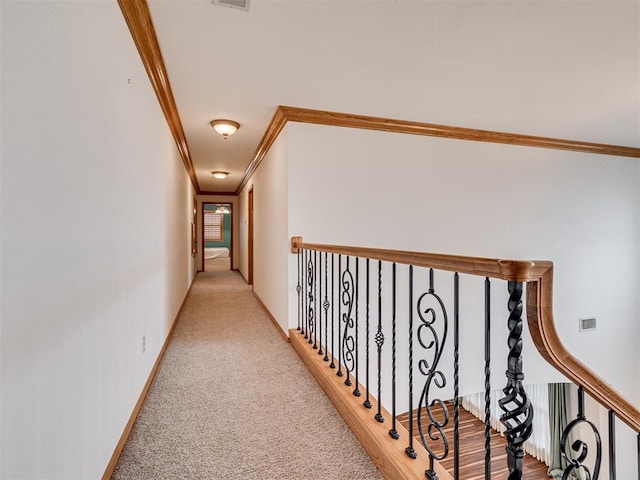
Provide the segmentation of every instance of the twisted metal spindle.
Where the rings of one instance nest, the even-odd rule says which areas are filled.
[[[297,306],[298,320],[297,331],[301,331],[301,294],[302,288],[300,282],[300,276],[301,252],[299,248],[296,255],[297,261],[297,283],[296,287],[297,297]]]
[[[459,410],[460,406],[459,389],[459,274],[455,271],[454,278],[454,323],[453,327],[454,331],[454,391],[454,430],[453,434],[454,448],[454,478],[459,478]]]
[[[409,445],[406,447],[405,452],[409,457],[413,459],[417,458],[417,453],[413,446],[413,438],[414,434],[413,429],[413,265],[409,265],[409,323],[408,327],[409,333],[409,398]]]
[[[378,361],[378,370],[377,374],[378,388],[378,396],[377,398],[378,410],[375,416],[374,415],[375,420],[381,423],[384,422],[384,418],[382,414],[382,399],[381,395],[382,387],[382,349],[384,342],[384,336],[382,332],[382,263],[379,259],[378,264],[378,318],[377,331],[375,337],[377,347]]]
[[[391,391],[392,399],[392,426],[388,433],[394,439],[399,439],[399,434],[396,428],[396,348],[396,270],[396,263],[392,263],[392,268],[392,393]]]
[[[318,341],[318,320],[321,316],[321,311],[318,310],[317,305],[318,296],[317,265],[317,260],[318,252],[314,250],[313,259],[313,272],[314,294],[313,300],[314,310],[314,327],[313,331],[314,335],[313,342],[313,349],[318,349],[317,339]]]
[[[524,389],[523,385],[524,375],[522,368],[522,330],[523,326],[522,317],[522,304],[523,282],[508,281],[509,298],[508,302],[509,316],[508,323],[509,333],[508,342],[509,352],[508,357],[507,384],[503,390],[505,397],[499,400],[499,404],[504,413],[500,416],[500,421],[506,428],[505,435],[507,439],[507,461],[510,474],[507,480],[521,480],[523,471],[523,464],[524,454],[523,443],[532,435],[533,409]]]
[[[324,299],[323,306],[325,313],[325,349],[323,360],[325,362],[329,360],[328,355],[328,344],[329,346],[328,337],[328,320],[329,322],[328,311],[330,305],[328,298],[328,253],[325,252],[325,271],[324,275],[325,281],[325,295]]]
[[[485,279],[485,300],[484,345],[484,372],[485,376],[484,381],[484,385],[485,389],[484,394],[485,404],[484,409],[485,439],[485,456],[484,460],[485,476],[485,480],[490,480],[491,476],[491,383],[490,376],[491,372],[490,367],[491,342],[490,329],[491,321],[490,298],[490,293],[491,285],[490,280],[487,276]]]
[[[370,259],[366,258],[366,290],[365,292],[366,308],[366,375],[365,382],[366,398],[363,404],[366,408],[373,408],[370,399],[370,323]]]
[[[334,254],[332,252],[331,259],[331,320],[331,359],[330,368],[335,370],[334,353],[334,342],[335,334],[334,330],[335,326],[335,314],[334,310],[335,300],[335,274],[334,270],[335,262]]]

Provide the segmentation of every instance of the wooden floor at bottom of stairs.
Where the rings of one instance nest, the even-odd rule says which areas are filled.
[[[485,454],[484,441],[485,427],[483,422],[461,407],[459,413],[459,440],[460,446],[459,469],[459,480],[485,480],[484,470]],[[491,429],[490,443],[491,447],[491,480],[507,480],[509,475],[507,463],[507,455],[505,449],[507,444],[506,439],[495,430]],[[538,480],[550,478],[547,473],[547,466],[530,455],[526,454],[524,460],[522,480]],[[443,468],[453,475],[453,402],[446,402],[449,412],[449,424],[444,428],[445,434],[449,440],[449,455],[440,462]],[[422,441],[418,432],[417,423],[417,410],[413,410],[414,442],[420,445]],[[409,429],[409,412],[397,416],[399,422],[404,428]],[[426,433],[426,426],[430,423],[427,415],[423,410],[422,415]],[[442,446],[438,451],[439,443],[434,443],[433,449],[436,454],[442,454]],[[444,418],[440,411],[441,418],[435,417],[442,422]]]

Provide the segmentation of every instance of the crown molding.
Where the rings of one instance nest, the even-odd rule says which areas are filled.
[[[277,109],[273,117],[260,142],[252,160],[243,174],[236,190],[236,194],[239,194],[250,178],[263,160],[266,154],[288,121],[284,113],[283,107],[279,106]]]
[[[418,135],[514,145],[575,151],[597,154],[640,158],[640,148],[613,145],[510,133],[427,123],[351,114],[307,109],[280,105],[279,109],[287,121],[318,124]]]
[[[258,147],[252,161],[246,170],[236,191],[239,193],[260,164],[279,133],[289,121],[302,123],[317,124],[407,134],[513,145],[574,151],[596,154],[640,158],[640,148],[536,136],[443,125],[352,114],[318,110],[287,106],[279,106]]]
[[[181,121],[179,116],[153,24],[147,2],[146,0],[117,0],[133,39],[167,122],[186,170],[197,194],[200,190]]]

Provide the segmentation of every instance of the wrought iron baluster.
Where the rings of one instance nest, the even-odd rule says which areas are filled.
[[[384,422],[384,418],[382,414],[382,399],[381,395],[382,387],[382,380],[381,376],[382,368],[382,349],[384,342],[384,336],[382,332],[382,263],[379,259],[378,264],[378,318],[377,331],[375,337],[377,347],[378,361],[378,371],[377,375],[378,389],[378,410],[374,418],[380,423]]]
[[[318,320],[321,314],[321,313],[317,307],[318,293],[318,281],[317,260],[318,252],[314,250],[313,259],[313,272],[314,292],[313,303],[314,307],[313,344],[313,349],[317,349],[318,329]]]
[[[354,344],[355,350],[355,387],[353,391],[353,396],[361,396],[361,393],[359,389],[359,350],[358,346],[359,336],[359,332],[358,328],[359,324],[359,303],[358,299],[359,291],[359,257],[356,257],[355,282],[355,340]]]
[[[408,327],[409,333],[409,395],[408,399],[409,403],[409,444],[405,451],[408,456],[413,459],[417,458],[417,454],[413,446],[413,438],[414,434],[413,429],[413,353],[413,265],[409,265],[409,323]]]
[[[504,413],[500,416],[500,421],[506,428],[505,435],[507,439],[507,461],[510,474],[507,480],[518,480],[522,479],[524,453],[523,444],[530,436],[532,432],[533,409],[524,389],[523,385],[524,375],[522,367],[522,305],[523,283],[508,281],[509,298],[508,303],[509,314],[508,325],[509,332],[508,343],[509,350],[508,359],[508,367],[506,372],[507,384],[503,390],[505,396],[499,400],[499,404]]]
[[[448,331],[448,315],[441,297],[435,292],[434,277],[434,271],[429,269],[429,289],[419,297],[416,308],[421,323],[417,330],[417,340],[426,353],[431,353],[431,359],[419,359],[418,366],[420,373],[426,377],[418,404],[417,417],[418,430],[423,444],[429,455],[429,467],[425,472],[426,477],[431,480],[437,480],[438,477],[434,469],[434,461],[443,459],[448,455],[449,447],[448,439],[444,432],[444,427],[448,424],[449,418],[448,408],[442,400],[437,398],[431,399],[430,395],[432,386],[442,389],[446,386],[446,379],[442,370],[438,370],[438,365],[441,358]],[[442,339],[440,339],[436,328],[439,316],[441,312],[442,324]],[[442,453],[436,453],[430,442],[442,442]],[[425,433],[422,411],[423,407],[430,422]],[[443,416],[443,422],[437,419],[434,412],[434,407],[438,408]]]
[[[296,287],[297,297],[297,314],[298,318],[297,331],[301,331],[301,290],[302,292],[301,281],[300,269],[301,261],[301,251],[299,248],[296,255],[297,259],[297,283]]]
[[[637,437],[637,464],[638,480],[640,480],[640,432]]]
[[[460,405],[459,390],[459,274],[455,271],[454,278],[454,359],[454,430],[453,434],[454,440],[454,478],[459,478],[459,409]]]
[[[609,444],[609,480],[616,480],[616,450],[615,446],[616,442],[615,431],[615,413],[613,410],[609,410],[608,415],[608,422]]]
[[[484,394],[485,404],[484,408],[485,440],[485,456],[484,460],[485,472],[485,480],[490,480],[491,476],[491,381],[490,376],[491,372],[490,367],[491,341],[490,331],[491,323],[491,297],[490,295],[491,285],[489,277],[485,277],[485,310],[484,333],[485,337],[484,348],[484,372],[485,376],[484,381],[484,385],[485,389]]]
[[[334,309],[335,301],[335,274],[334,270],[335,262],[334,253],[332,253],[331,258],[331,322],[331,359],[330,368],[335,369],[334,354],[334,345],[335,331],[334,333],[335,325],[335,313]]]
[[[321,250],[318,254],[319,265],[318,272],[318,282],[319,286],[318,291],[318,300],[320,304],[318,311],[319,326],[318,331],[318,355],[323,355],[322,342],[322,312],[323,308],[322,285],[322,253]],[[326,317],[325,322],[326,324]]]
[[[342,315],[342,283],[341,279],[342,271],[342,256],[340,253],[338,256],[338,275],[339,279],[338,288],[338,349],[338,369],[336,373],[337,376],[341,377],[343,376],[342,367],[342,362],[341,358],[342,354],[342,337],[341,333]]]
[[[369,347],[370,341],[370,259],[366,258],[366,289],[365,293],[366,309],[366,375],[365,382],[366,398],[363,404],[366,408],[373,408],[370,399],[370,345]]]
[[[389,434],[392,438],[399,439],[399,434],[396,428],[396,370],[396,296],[396,263],[392,263],[392,268],[392,425]]]
[[[352,316],[353,310],[355,290],[355,283],[354,278],[350,270],[350,257],[347,255],[346,264],[346,268],[341,278],[342,288],[343,286],[341,301],[346,308],[346,312],[343,313],[342,321],[344,322],[344,328],[342,340],[342,358],[346,372],[346,377],[344,384],[347,386],[352,386],[351,377],[355,367],[355,341],[352,331],[354,327],[354,320]]]
[[[314,265],[313,260],[314,256],[314,252],[310,251],[307,265],[308,277],[307,281],[308,285],[308,324],[307,328],[308,336],[308,343],[313,345],[313,338],[315,330],[315,311],[314,309],[315,297],[314,293],[315,289],[315,284]]]
[[[302,329],[301,333],[306,340],[308,337],[308,329],[306,328],[308,325],[308,300],[307,269],[306,269],[308,258],[308,252],[305,248],[303,251],[303,264],[301,268],[302,269],[303,291],[303,306],[304,312],[303,316]]]
[[[564,430],[561,437],[560,448],[563,456],[566,460],[568,464],[563,473],[562,480],[566,480],[570,478],[571,473],[575,470],[577,474],[582,469],[587,480],[598,480],[602,455],[602,449],[600,433],[592,422],[587,420],[584,411],[584,391],[582,387],[578,387],[578,417],[568,424]],[[596,447],[596,452],[593,470],[593,474],[585,462],[589,453],[587,443],[579,439],[574,441],[571,445],[571,450],[578,455],[574,458],[572,453],[567,450],[567,442],[571,433],[581,424],[586,424],[593,430]]]
[[[329,361],[328,354],[328,348],[329,344],[328,339],[328,321],[329,323],[328,311],[330,304],[328,298],[328,254],[329,253],[325,252],[325,270],[324,274],[325,282],[325,295],[323,303],[323,308],[325,312],[325,330],[324,334],[325,340],[325,350],[324,354],[323,361]]]

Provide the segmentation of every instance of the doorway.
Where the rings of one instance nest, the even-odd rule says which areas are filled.
[[[211,271],[232,270],[233,246],[233,234],[232,230],[233,220],[233,209],[231,203],[203,202],[202,209],[202,243],[203,247],[202,258],[202,271]]]

